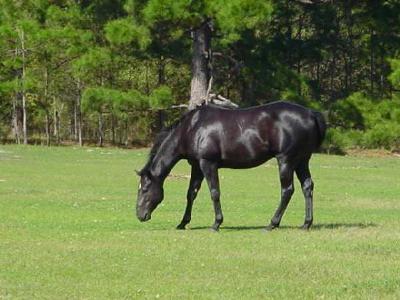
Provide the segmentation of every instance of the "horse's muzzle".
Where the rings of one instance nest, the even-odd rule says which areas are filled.
[[[137,214],[137,218],[142,222],[145,222],[151,219],[151,213],[147,212],[146,214],[142,215]]]

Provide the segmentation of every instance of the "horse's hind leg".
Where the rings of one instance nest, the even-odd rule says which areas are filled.
[[[187,203],[183,218],[181,222],[177,227],[177,229],[185,229],[185,227],[191,220],[192,209],[193,203],[201,186],[202,181],[204,177],[204,176],[197,162],[193,162],[192,165],[190,182],[189,187],[187,193]]]
[[[309,229],[312,224],[313,220],[313,190],[314,186],[309,168],[309,160],[305,160],[307,161],[301,163],[296,169],[296,174],[301,184],[305,200],[305,220],[302,229]]]
[[[275,228],[279,227],[282,217],[287,207],[292,195],[294,191],[293,178],[293,167],[287,161],[282,159],[278,159],[281,188],[281,200],[279,205],[270,223],[266,228],[267,232]]]
[[[220,226],[223,221],[223,216],[220,201],[220,193],[218,173],[218,169],[217,164],[206,160],[200,160],[200,167],[207,181],[213,203],[215,214],[215,221],[211,229],[218,232]]]

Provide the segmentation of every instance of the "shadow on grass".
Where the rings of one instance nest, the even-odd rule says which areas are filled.
[[[348,228],[357,228],[362,229],[372,227],[377,227],[377,224],[369,222],[370,223],[335,223],[321,224],[317,224],[313,225],[311,229],[315,230],[328,229]]]
[[[324,224],[314,224],[309,230],[327,230],[325,229],[332,230],[342,228],[356,228],[361,229],[378,226],[374,223],[328,223]],[[266,226],[221,226],[220,230],[223,231],[227,230],[232,231],[255,230],[262,230],[266,228]],[[282,225],[276,230],[292,230],[294,229],[299,230],[301,226],[288,226]],[[199,226],[190,228],[190,230],[206,230],[211,228],[208,226]]]

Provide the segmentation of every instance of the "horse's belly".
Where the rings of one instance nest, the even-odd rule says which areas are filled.
[[[262,164],[271,158],[273,157],[271,156],[266,156],[261,159],[253,160],[233,160],[229,159],[221,160],[219,167],[224,168],[240,169],[244,169],[256,167]]]
[[[248,168],[255,167],[265,162],[274,156],[270,153],[266,144],[259,143],[247,144],[240,144],[231,144],[231,147],[228,149],[221,149],[221,161],[220,165],[223,167],[232,168]]]

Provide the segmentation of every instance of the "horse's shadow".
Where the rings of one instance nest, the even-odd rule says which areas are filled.
[[[378,225],[374,223],[322,223],[320,224],[314,224],[310,229],[311,231],[322,230],[332,230],[342,228],[355,228],[362,229],[371,227],[375,227]],[[266,226],[221,226],[221,230],[237,231],[250,230],[261,230],[266,228]],[[300,226],[291,226],[283,225],[279,227],[279,230],[285,230],[300,229]],[[190,230],[201,230],[208,229],[211,227],[203,226],[197,226],[195,227],[191,227]]]

